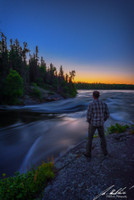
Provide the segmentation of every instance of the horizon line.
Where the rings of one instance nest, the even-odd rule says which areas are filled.
[[[78,81],[74,81],[75,84],[79,83],[86,84],[105,84],[112,85],[110,84],[114,85],[118,85],[116,84],[121,85],[134,85],[134,84],[124,83],[110,83],[96,82],[90,82]]]

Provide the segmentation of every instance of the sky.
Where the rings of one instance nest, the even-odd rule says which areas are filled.
[[[18,39],[21,45],[26,41],[31,52],[34,53],[36,44],[38,45],[39,51],[39,56],[43,56],[48,66],[51,62],[58,68],[62,65],[65,72],[68,72],[72,70],[76,71],[75,81],[111,83],[119,83],[134,84],[134,7],[134,0],[22,0],[0,0],[0,31],[7,35],[8,42],[11,37],[13,40]]]

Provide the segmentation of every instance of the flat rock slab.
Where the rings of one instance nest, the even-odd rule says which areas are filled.
[[[93,141],[92,156],[91,160],[85,157],[83,154],[85,152],[86,144],[86,140],[82,141],[81,143],[70,150],[56,161],[55,164],[57,170],[57,174],[54,180],[51,181],[45,189],[44,194],[43,200],[95,200],[97,199],[102,200],[109,199],[113,199],[122,200],[120,199],[134,200],[134,134],[130,134],[128,130],[127,132],[119,134],[113,134],[106,136],[107,144],[109,155],[105,157],[101,152],[100,142],[100,138],[94,138]],[[110,193],[114,188],[114,192],[119,192],[111,196]],[[109,190],[103,194],[101,193],[107,189]]]

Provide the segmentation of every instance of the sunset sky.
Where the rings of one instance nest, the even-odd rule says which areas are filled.
[[[76,73],[75,81],[112,83],[123,83],[134,84],[134,7],[134,0],[124,0],[22,0],[0,0],[0,30],[7,36],[8,42],[10,38],[19,40],[21,45],[26,41],[33,54],[36,44],[39,48],[39,55],[44,57],[44,58],[48,66],[52,62],[58,69],[61,64],[65,72],[68,72],[75,69]]]

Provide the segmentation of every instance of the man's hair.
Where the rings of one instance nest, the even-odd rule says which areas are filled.
[[[99,91],[95,91],[94,90],[93,95],[95,98],[99,98],[100,94]]]

